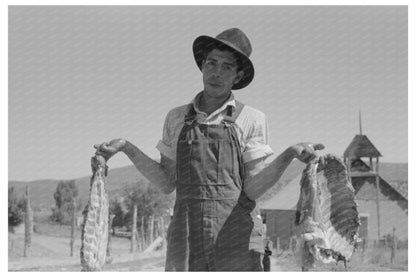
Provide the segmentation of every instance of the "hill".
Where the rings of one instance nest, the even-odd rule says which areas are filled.
[[[8,184],[9,187],[13,186],[17,195],[23,195],[26,187],[29,186],[32,204],[34,208],[41,209],[49,209],[56,204],[53,195],[60,180],[52,180],[48,179],[46,180],[39,180],[27,182],[21,181],[9,181]],[[133,165],[119,168],[110,169],[105,180],[106,188],[109,196],[113,195],[129,184],[135,183],[140,180],[147,180]],[[90,176],[86,176],[80,178],[74,179],[79,191],[79,196],[82,203],[86,204],[89,193],[90,185]]]
[[[54,204],[53,194],[57,185],[60,180],[45,179],[27,182],[21,181],[8,181],[8,187],[14,186],[17,195],[23,195],[27,185],[29,186],[33,207],[39,209],[45,209],[49,210]],[[108,170],[108,175],[106,179],[106,187],[110,197],[116,194],[126,186],[142,179],[148,181],[133,165],[124,167],[112,169]],[[407,188],[407,179],[408,163],[380,163],[380,175],[388,182],[401,184],[405,183]],[[280,189],[282,185],[287,183],[293,179],[301,173],[305,165],[295,159],[290,165],[283,175],[280,182],[259,199],[260,202],[268,199],[274,195]],[[79,192],[80,199],[84,205],[89,194],[90,180],[90,176],[87,176],[75,179]]]

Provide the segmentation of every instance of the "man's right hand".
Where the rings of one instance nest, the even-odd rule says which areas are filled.
[[[107,162],[111,157],[117,153],[117,152],[122,151],[126,144],[126,140],[122,139],[114,139],[109,142],[105,142],[101,144],[98,144],[94,145],[94,148],[97,149],[96,153],[94,154],[99,155],[100,155],[104,157]]]

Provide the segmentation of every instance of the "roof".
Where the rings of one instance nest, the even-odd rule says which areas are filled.
[[[344,153],[344,157],[352,158],[367,157],[378,157],[382,156],[381,154],[375,147],[367,137],[366,135],[356,135],[353,139],[349,146],[347,148]]]
[[[407,181],[407,164],[404,166],[400,164],[389,164],[389,166],[384,165],[379,168],[379,174],[381,182],[392,189],[407,200],[408,200]],[[356,159],[354,165],[352,165],[351,169],[353,172],[356,166],[361,171],[370,172],[370,168],[365,162],[360,159]],[[365,180],[365,175],[363,175]]]
[[[298,200],[300,196],[300,183],[302,175],[303,168],[298,170],[301,172],[292,180],[285,186],[280,189],[275,195],[268,200],[262,203],[259,203],[260,209],[265,210],[295,210]],[[407,164],[384,164],[380,169],[380,176],[382,181],[386,183],[386,186],[391,188],[407,200],[408,199],[407,192]],[[399,188],[398,182],[390,181],[389,178],[399,180],[398,179],[402,180],[400,183],[401,187]],[[389,172],[389,177],[386,181],[383,177],[385,172]],[[394,175],[393,172],[398,172]]]
[[[393,188],[402,196],[407,200],[408,200],[408,183],[406,182],[386,182]],[[382,177],[381,179],[383,179]]]

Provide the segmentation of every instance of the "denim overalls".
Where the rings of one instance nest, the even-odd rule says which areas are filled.
[[[198,116],[191,104],[178,140],[177,149],[177,170],[176,199],[173,217],[168,230],[168,245],[166,261],[166,271],[262,271],[260,254],[264,252],[263,243],[263,228],[259,210],[255,201],[249,200],[243,190],[244,170],[241,150],[236,131],[235,120],[243,108],[243,104],[236,100],[236,107],[227,106],[227,114],[222,122],[217,125],[209,125],[198,122]]]

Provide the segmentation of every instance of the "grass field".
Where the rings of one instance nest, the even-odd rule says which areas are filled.
[[[374,248],[372,249],[367,249],[364,253],[361,249],[354,253],[350,261],[347,265],[347,271],[359,272],[364,271],[408,271],[408,249],[396,250],[396,257],[393,263],[390,262],[391,250],[387,248]],[[273,257],[273,261],[276,269],[277,267],[281,271],[301,271],[300,267],[296,262],[294,255],[290,252],[284,252],[278,257]],[[344,264],[341,262],[337,264],[333,263],[327,264],[317,264],[316,268],[311,269],[310,271],[345,271]]]
[[[70,257],[70,228],[66,226],[48,224],[44,222],[40,224],[35,224],[37,231],[33,233],[32,242],[32,257],[23,257],[24,241],[24,235],[17,233],[9,233],[8,238],[8,271],[81,271],[79,252],[81,242],[80,237],[80,231],[76,231],[76,237],[74,249],[74,256]],[[125,238],[112,237],[112,263],[106,264],[103,271],[164,271],[165,251],[161,250],[145,255],[139,252],[130,253],[130,240]],[[407,271],[408,267],[408,254],[407,249],[397,250],[395,262],[390,264],[390,249],[386,248],[373,248],[368,249],[364,252],[360,250],[355,253],[348,265],[348,271]],[[296,263],[294,255],[289,251],[278,254],[274,251],[271,260],[271,271],[300,271],[300,267]],[[344,265],[341,263],[337,265],[333,264],[319,265],[310,271],[344,271]]]

